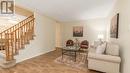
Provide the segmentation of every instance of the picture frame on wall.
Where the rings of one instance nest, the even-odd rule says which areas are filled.
[[[73,37],[83,37],[83,26],[73,26]]]
[[[114,16],[113,17],[111,21],[110,30],[110,37],[113,38],[118,38],[118,34],[119,24],[119,13]]]

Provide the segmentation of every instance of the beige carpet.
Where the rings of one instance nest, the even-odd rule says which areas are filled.
[[[78,69],[85,70],[87,69],[87,65],[86,56],[85,54],[78,54],[76,60],[76,62],[75,62],[73,57],[68,56],[64,55],[62,60],[62,56],[59,57],[54,60],[56,62],[54,63],[62,64],[73,67]]]

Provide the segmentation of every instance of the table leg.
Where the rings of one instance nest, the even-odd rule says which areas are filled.
[[[63,48],[62,50],[62,61],[63,59]]]
[[[75,63],[76,61],[76,56],[77,58],[76,52],[75,50]]]

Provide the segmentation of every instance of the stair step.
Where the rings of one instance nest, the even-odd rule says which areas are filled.
[[[5,50],[1,50],[0,52],[0,56],[1,54],[4,58],[5,54]]]
[[[6,61],[3,59],[1,59],[0,62],[0,67],[3,68],[8,68],[12,67],[16,65],[16,59],[10,61]]]
[[[3,68],[8,68],[12,67],[16,65],[16,59],[10,61],[6,61],[4,55],[0,53],[0,67]]]

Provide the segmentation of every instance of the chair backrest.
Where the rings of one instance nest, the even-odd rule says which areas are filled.
[[[73,46],[74,44],[73,40],[68,40],[67,39],[66,46]]]
[[[80,47],[80,48],[84,49],[88,49],[89,45],[89,42],[86,40],[85,40],[81,42]]]

